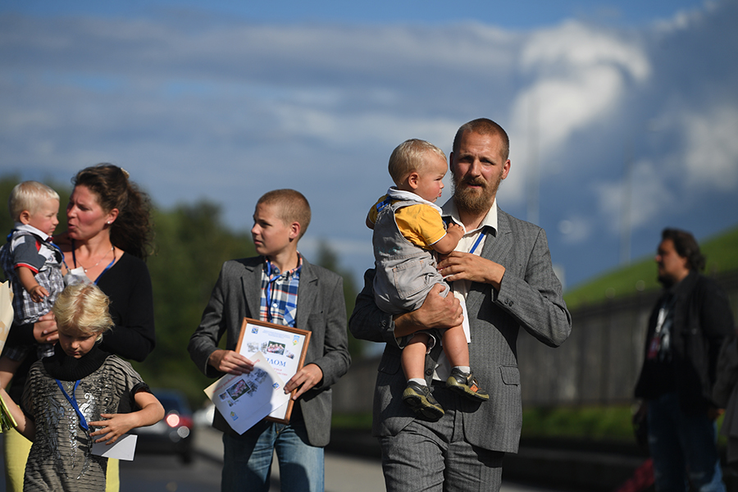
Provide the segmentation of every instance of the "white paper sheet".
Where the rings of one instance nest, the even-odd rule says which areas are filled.
[[[108,458],[130,461],[134,459],[135,450],[138,436],[131,434],[125,434],[118,439],[114,444],[110,445],[105,444],[105,442],[93,444],[91,452],[92,454]]]
[[[207,395],[228,423],[237,433],[241,434],[278,408],[289,402],[290,394],[284,394],[284,382],[272,367],[261,352],[256,352],[249,357],[254,364],[254,369],[251,373],[238,376],[226,375],[204,390]]]

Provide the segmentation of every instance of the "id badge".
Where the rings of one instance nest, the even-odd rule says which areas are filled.
[[[78,284],[92,284],[92,282],[86,275],[82,267],[78,267],[68,271],[68,272],[63,278],[64,282],[66,286]]]

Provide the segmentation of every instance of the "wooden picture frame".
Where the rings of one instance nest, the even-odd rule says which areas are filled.
[[[237,346],[236,352],[248,358],[256,352],[261,352],[286,384],[303,366],[311,335],[309,331],[248,318],[244,318]],[[289,422],[294,404],[294,400],[290,399],[288,403],[275,410],[266,418],[271,421],[285,424]]]

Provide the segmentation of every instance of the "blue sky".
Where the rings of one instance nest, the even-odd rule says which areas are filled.
[[[408,23],[427,23],[437,25],[460,21],[472,21],[492,24],[508,29],[525,29],[553,25],[566,20],[575,19],[627,26],[640,26],[661,19],[668,19],[678,12],[701,7],[705,3],[701,0],[602,1],[598,0],[521,0],[513,2],[504,2],[484,0],[469,0],[455,4],[443,0],[421,1],[380,1],[366,2],[327,1],[305,2],[298,1],[246,2],[239,0],[131,0],[123,2],[102,2],[93,0],[60,2],[52,0],[6,0],[0,7],[0,11],[49,16],[64,15],[89,15],[143,17],[191,12],[201,17],[224,15],[248,21],[283,23],[321,22],[363,24]]]
[[[636,259],[653,253],[663,226],[683,227],[702,239],[738,224],[738,63],[738,1],[466,1],[452,8],[450,2],[349,2],[135,1],[121,2],[5,0],[0,7],[0,172],[15,172],[25,179],[53,179],[65,183],[79,168],[99,162],[113,162],[125,167],[162,208],[204,199],[220,204],[226,221],[235,229],[250,228],[254,203],[265,190],[290,186],[307,194],[315,217],[300,249],[310,258],[321,240],[328,243],[357,275],[372,264],[370,233],[363,224],[366,210],[391,184],[385,165],[393,147],[408,138],[424,138],[449,151],[455,130],[466,121],[483,115],[500,122],[510,134],[512,168],[498,195],[502,209],[546,228],[554,261],[570,286],[617,266],[625,254]],[[448,185],[441,203],[453,192]]]

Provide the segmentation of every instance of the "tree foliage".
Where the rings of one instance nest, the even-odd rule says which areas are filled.
[[[326,242],[320,241],[317,262],[317,264],[337,273],[343,277],[344,284],[343,288],[347,311],[347,317],[349,317],[353,311],[357,294],[358,294],[353,273],[349,270],[341,267],[339,261],[338,255],[331,249]],[[349,346],[349,350],[353,358],[361,356],[368,342],[354,338],[350,332],[348,334]]]

